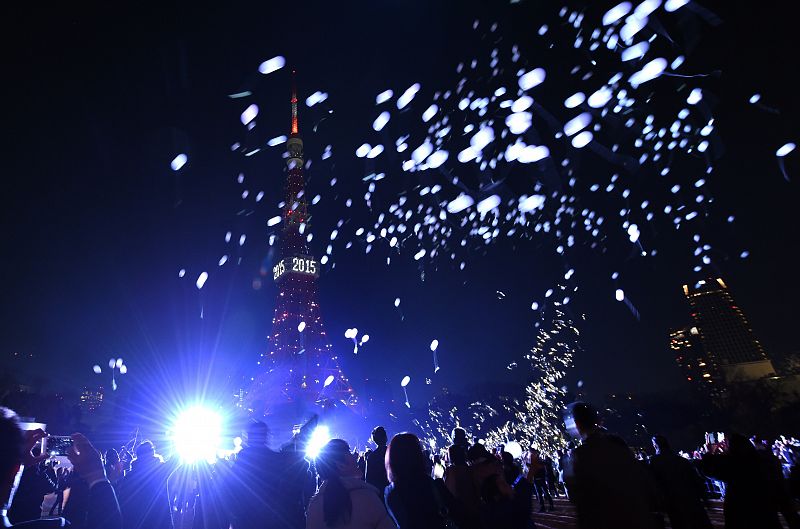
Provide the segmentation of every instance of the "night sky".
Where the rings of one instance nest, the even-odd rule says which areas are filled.
[[[473,38],[472,20],[498,21],[505,38],[522,43],[557,12],[556,4],[484,2],[349,2],[347,10],[333,3],[217,3],[215,8],[187,2],[123,9],[111,3],[15,7],[3,17],[4,143],[0,276],[0,366],[24,379],[34,375],[56,390],[108,383],[106,375],[93,375],[92,367],[118,355],[126,359],[131,375],[120,383],[161,380],[191,388],[216,386],[247,373],[266,346],[276,291],[269,274],[259,290],[253,287],[262,265],[272,270],[265,223],[283,193],[282,146],[244,160],[228,148],[244,133],[238,115],[253,100],[261,107],[257,128],[268,138],[289,132],[289,68],[264,76],[256,72],[260,62],[280,54],[297,70],[301,100],[317,89],[331,94],[327,104],[299,110],[307,158],[317,160],[327,143],[334,144],[334,163],[309,172],[309,196],[323,195],[314,209],[312,252],[320,257],[334,223],[345,216],[354,227],[368,220],[334,205],[328,180],[335,175],[342,183],[337,193],[359,198],[365,166],[352,154],[371,130],[375,95],[388,87],[400,92],[416,81],[426,90],[457,80],[454,65],[488,49]],[[351,378],[386,377],[398,386],[403,375],[411,374],[410,397],[418,402],[444,386],[462,391],[487,381],[519,384],[524,373],[505,369],[533,344],[535,316],[529,305],[565,273],[549,244],[502,241],[475,255],[464,272],[447,259],[423,266],[404,253],[385,266],[385,253],[337,249],[334,268],[320,278],[321,305],[327,329]],[[786,157],[789,182],[780,174],[774,153],[785,142],[798,140],[797,61],[792,58],[796,28],[777,3],[748,8],[704,2],[724,23],[686,29],[699,39],[692,66],[699,72],[720,71],[703,86],[717,101],[717,125],[725,150],[708,185],[720,210],[737,216],[732,226],[721,220],[711,233],[730,256],[715,263],[771,356],[799,350],[795,318],[800,289],[793,276],[798,264],[798,153]],[[702,277],[692,272],[690,245],[664,229],[652,240],[660,255],[650,260],[630,259],[629,250],[614,248],[597,260],[586,250],[571,313],[585,315],[583,349],[568,382],[583,380],[590,398],[614,391],[645,393],[686,390],[667,345],[669,329],[690,322],[680,285]],[[264,202],[251,216],[236,215],[244,208],[235,176],[244,171],[252,192],[264,190]],[[641,314],[640,322],[615,298],[609,275],[616,270],[623,274],[625,291]],[[343,331],[352,326],[371,335],[357,357]],[[429,343],[438,338],[441,370],[434,378]],[[243,248],[223,243],[226,231],[249,236]],[[169,169],[170,160],[185,151],[190,161],[179,173]],[[778,115],[747,104],[756,91]],[[212,275],[203,291],[196,290],[194,280],[205,269]],[[256,94],[247,101],[227,96],[246,89]],[[551,98],[560,102],[572,92],[565,88]],[[226,252],[232,260],[222,268],[216,262]],[[404,321],[392,304],[400,296]],[[741,248],[750,250],[750,258],[738,259]]]

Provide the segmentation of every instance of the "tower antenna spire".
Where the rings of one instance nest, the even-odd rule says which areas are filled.
[[[292,86],[291,109],[292,113],[291,128],[291,135],[299,135],[298,118],[297,100],[296,77],[296,70],[292,69]]]

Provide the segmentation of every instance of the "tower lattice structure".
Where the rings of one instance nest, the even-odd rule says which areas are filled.
[[[270,413],[285,403],[324,405],[339,402],[351,407],[357,402],[349,381],[342,371],[331,343],[324,329],[317,293],[320,264],[310,251],[307,242],[310,218],[305,193],[303,142],[299,134],[297,96],[293,73],[291,108],[291,132],[287,142],[287,179],[280,245],[280,260],[273,266],[273,277],[278,289],[268,351],[261,356],[260,370],[249,393],[249,400],[254,412]]]

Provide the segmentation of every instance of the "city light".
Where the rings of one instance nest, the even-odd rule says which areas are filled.
[[[175,450],[183,463],[191,464],[201,461],[213,462],[216,458],[217,451],[221,444],[222,424],[222,417],[214,411],[199,405],[183,410],[177,417],[171,431],[171,439]]]
[[[328,427],[324,425],[320,425],[313,431],[306,447],[306,456],[311,459],[315,459],[321,450],[331,438]]]

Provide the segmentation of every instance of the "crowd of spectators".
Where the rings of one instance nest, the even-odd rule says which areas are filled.
[[[374,448],[359,453],[343,439],[331,439],[313,459],[306,456],[306,446],[317,419],[306,424],[289,444],[276,451],[268,446],[269,429],[264,422],[255,422],[247,429],[245,447],[228,459],[184,465],[176,458],[164,461],[151,441],[137,441],[101,453],[80,432],[72,435],[73,443],[67,454],[70,465],[60,465],[38,448],[46,434],[43,430],[23,431],[13,411],[0,407],[0,490],[3,506],[1,521],[8,527],[71,527],[81,529],[302,529],[533,529],[536,511],[551,512],[568,501],[575,505],[578,527],[605,529],[711,528],[707,505],[712,498],[722,498],[726,529],[765,528],[800,527],[796,506],[800,442],[783,436],[773,443],[732,433],[707,436],[705,445],[690,453],[674,451],[665,437],[656,434],[648,451],[632,449],[619,437],[605,430],[593,408],[580,402],[569,409],[564,422],[575,438],[565,449],[547,455],[534,446],[515,458],[503,445],[491,448],[472,440],[464,429],[455,428],[450,447],[435,455],[413,433],[398,433],[390,439],[384,427],[374,428],[371,438]]]

